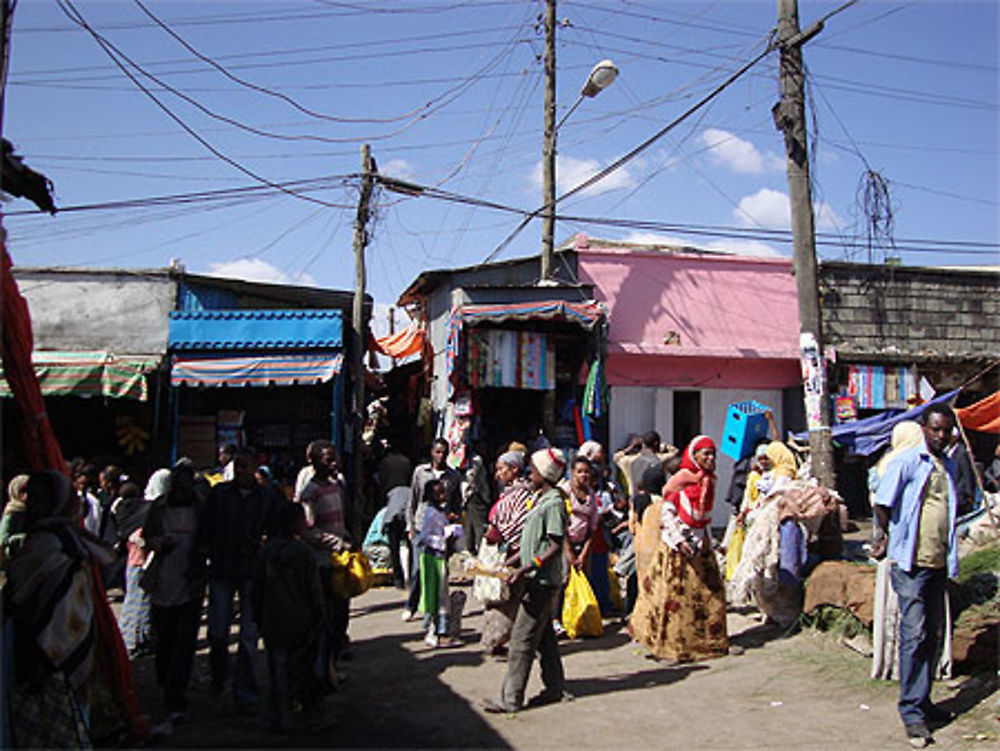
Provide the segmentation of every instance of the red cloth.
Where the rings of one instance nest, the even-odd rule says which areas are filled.
[[[30,315],[27,304],[21,294],[12,273],[13,264],[4,244],[3,249],[1,296],[2,300],[2,353],[4,374],[22,418],[22,439],[26,458],[32,470],[54,469],[69,474],[59,445],[49,422],[41,390],[32,362],[33,339]]]
[[[1000,433],[1000,390],[966,408],[954,409],[959,421],[966,430],[991,433]]]
[[[684,524],[695,529],[705,528],[711,521],[714,498],[715,475],[702,469],[694,459],[695,452],[703,448],[717,449],[711,438],[700,434],[690,442],[683,454],[680,469],[671,476],[664,489],[664,498],[675,506],[679,517]]]
[[[1,292],[2,302],[2,353],[4,374],[22,417],[22,436],[26,458],[33,471],[52,469],[69,474],[60,446],[48,419],[40,386],[32,364],[33,339],[29,309],[12,274],[13,264],[3,244]],[[106,683],[112,695],[118,702],[122,718],[140,739],[149,736],[149,721],[142,715],[137,698],[132,688],[131,665],[114,615],[108,602],[102,583],[99,569],[95,563],[93,570],[92,598],[94,605],[95,647],[95,668],[97,677]]]

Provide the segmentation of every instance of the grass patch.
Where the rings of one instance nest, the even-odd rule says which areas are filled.
[[[995,574],[1000,573],[1000,543],[994,543],[970,553],[960,560],[959,584],[963,583],[976,574]]]

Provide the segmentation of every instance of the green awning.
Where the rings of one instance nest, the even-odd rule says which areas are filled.
[[[102,351],[80,352],[36,351],[33,355],[33,364],[44,396],[62,396],[69,395],[86,397],[95,396],[133,399],[145,402],[149,396],[146,374],[159,366],[160,360],[157,356],[121,356]],[[0,397],[13,396],[5,379],[0,381]]]

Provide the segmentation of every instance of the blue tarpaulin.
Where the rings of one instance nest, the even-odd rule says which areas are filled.
[[[928,404],[934,403],[949,402],[957,396],[959,388],[935,397],[928,402],[907,411],[889,410],[870,417],[832,427],[832,438],[838,445],[848,448],[851,453],[868,456],[889,444],[893,427],[899,422],[917,419]],[[794,434],[795,441],[808,442],[808,431]]]

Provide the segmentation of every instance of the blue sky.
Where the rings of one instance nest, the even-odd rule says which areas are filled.
[[[148,2],[161,27],[132,0],[74,0],[74,8],[98,34],[158,81],[133,72],[163,104],[159,107],[117,68],[91,35],[72,22],[54,0],[19,2],[15,17],[3,132],[30,164],[52,178],[62,208],[243,187],[253,189],[226,196],[131,208],[67,211],[52,217],[20,215],[30,207],[22,200],[5,206],[12,256],[21,265],[158,267],[178,258],[188,269],[349,289],[353,284],[352,226],[356,196],[360,143],[369,142],[381,172],[465,196],[531,211],[540,203],[543,38],[537,24],[540,2],[426,0]],[[805,49],[812,105],[818,227],[832,243],[820,247],[821,257],[868,260],[868,252],[843,247],[862,232],[856,200],[860,179],[869,166],[889,181],[898,244],[907,265],[995,265],[998,236],[998,5],[993,2],[861,2],[834,16]],[[612,58],[622,73],[613,86],[580,106],[560,130],[558,176],[560,194],[624,154],[668,123],[764,49],[775,20],[776,2],[660,2],[656,0],[565,0],[559,5],[558,94],[561,115],[572,103],[591,65]],[[560,206],[565,215],[649,221],[647,230],[559,221],[557,241],[577,231],[617,239],[668,239],[751,254],[789,254],[787,243],[681,233],[681,229],[707,225],[736,236],[746,227],[787,228],[787,201],[781,138],[769,112],[778,95],[775,52],[699,111],[605,180]],[[379,302],[391,302],[421,270],[482,262],[519,223],[516,215],[436,199],[381,193],[368,256],[369,289]],[[536,220],[499,254],[500,259],[538,253],[541,228]],[[803,27],[840,4],[802,0],[800,12]],[[264,186],[309,180],[308,201]]]

